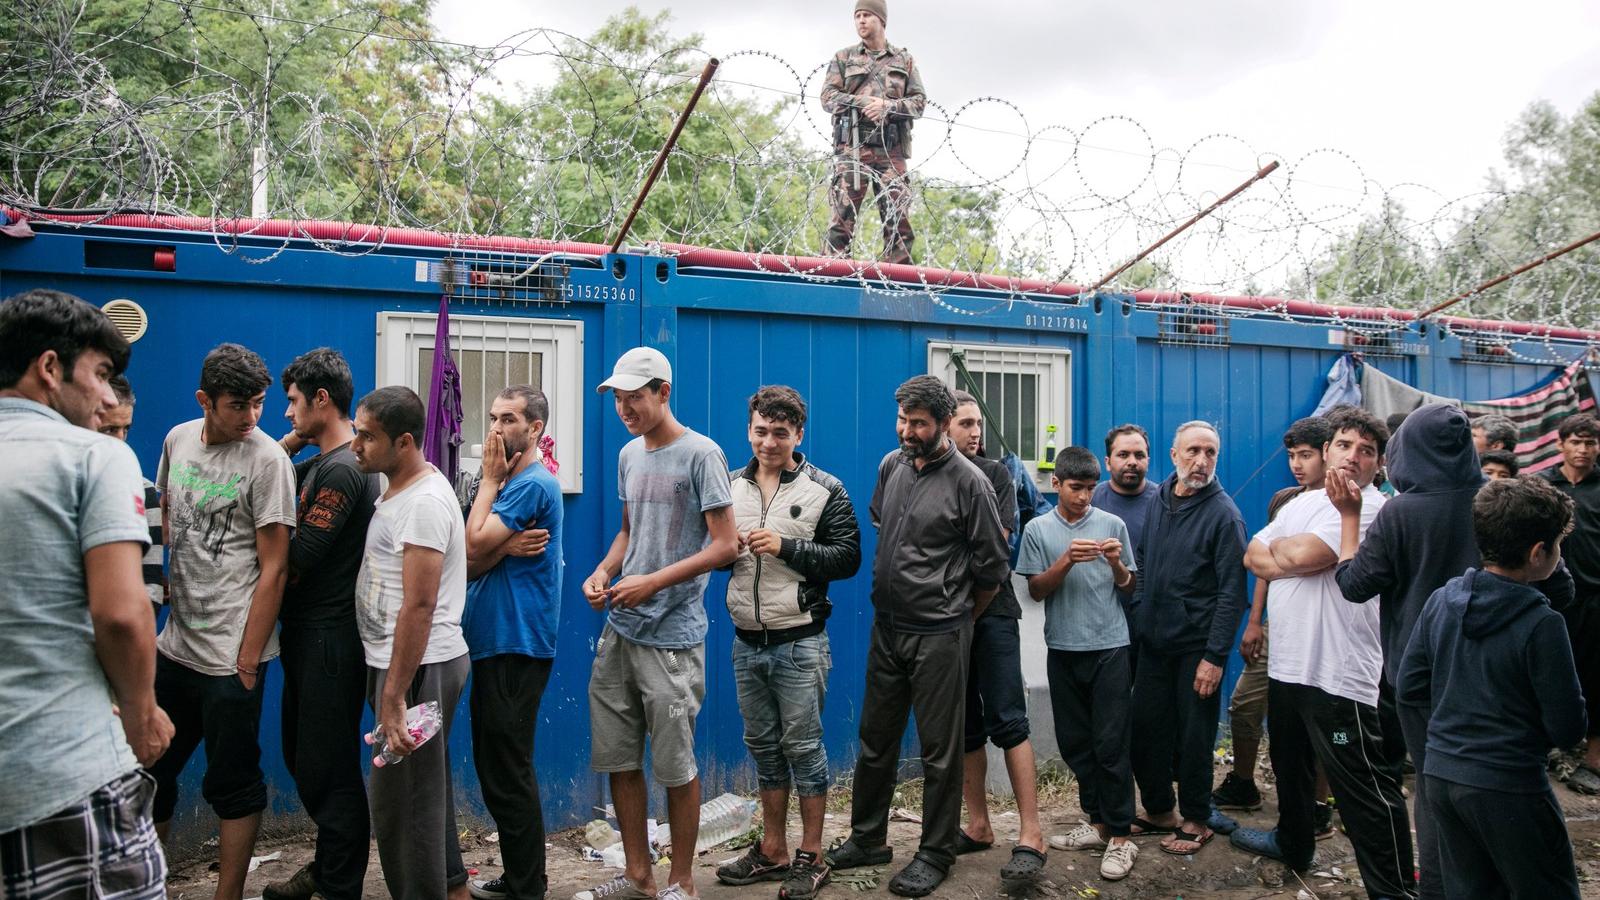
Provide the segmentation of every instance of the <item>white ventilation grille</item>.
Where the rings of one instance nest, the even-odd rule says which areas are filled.
[[[134,301],[126,299],[113,299],[101,308],[116,326],[121,334],[131,343],[137,341],[147,332],[148,318],[144,309]]]

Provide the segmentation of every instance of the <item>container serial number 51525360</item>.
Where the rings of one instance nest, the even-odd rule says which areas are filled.
[[[567,300],[585,300],[623,302],[637,302],[637,288],[606,285],[574,284],[569,282],[563,288],[564,295]]]

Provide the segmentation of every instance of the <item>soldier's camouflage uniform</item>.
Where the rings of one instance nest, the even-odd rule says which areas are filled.
[[[913,233],[909,216],[911,199],[906,164],[910,151],[912,121],[921,115],[927,102],[922,81],[909,51],[889,45],[882,51],[872,51],[862,42],[838,51],[829,63],[821,95],[822,106],[833,116],[835,159],[830,199],[831,219],[824,250],[829,255],[847,255],[855,227],[857,215],[869,186],[875,195],[884,233],[883,262],[909,263]],[[875,123],[863,112],[867,101],[876,96],[891,101],[890,113],[883,124]]]

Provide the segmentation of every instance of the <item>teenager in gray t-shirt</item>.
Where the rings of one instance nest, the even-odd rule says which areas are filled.
[[[1114,570],[1103,558],[1071,567],[1057,589],[1044,601],[1046,614],[1045,639],[1049,649],[1072,651],[1100,650],[1129,645],[1129,627],[1114,585]],[[1090,505],[1079,520],[1068,522],[1059,506],[1027,523],[1015,571],[1025,576],[1039,575],[1049,569],[1068,549],[1074,540],[1088,540],[1100,543],[1115,538],[1123,549],[1131,547],[1128,529],[1120,518]],[[1131,552],[1122,552],[1121,563],[1130,571],[1138,570]]]
[[[175,734],[169,750],[149,769],[158,782],[152,819],[159,824],[170,821],[178,802],[178,778],[189,758],[203,742],[207,764],[201,794],[221,821],[217,896],[241,896],[267,791],[260,766],[259,728],[266,663],[277,655],[275,628],[286,578],[290,531],[295,521],[293,466],[283,450],[257,428],[271,376],[259,355],[237,344],[225,343],[208,352],[201,370],[199,398],[204,417],[172,428],[165,441],[156,480],[164,506],[170,570],[169,617],[157,641],[156,698],[174,720]]]
[[[294,476],[292,463],[275,441],[256,428],[240,439],[212,445],[202,440],[203,418],[176,426],[166,438],[156,480],[164,499],[170,547],[169,619],[157,642],[162,655],[207,675],[234,675],[238,654],[261,571],[256,531],[272,525],[294,526]],[[276,637],[269,637],[258,661],[270,660],[277,656]]]
[[[599,390],[612,392],[617,416],[634,437],[619,457],[619,499],[623,502],[624,523],[603,560],[581,586],[590,607],[610,612],[596,643],[589,687],[592,769],[607,774],[616,807],[633,814],[618,817],[625,844],[635,849],[646,847],[644,812],[648,796],[643,771],[647,735],[654,779],[666,788],[672,846],[691,847],[697,843],[700,789],[694,750],[694,724],[704,693],[706,619],[702,595],[711,570],[732,564],[739,549],[726,458],[713,442],[678,423],[670,407],[672,368],[660,351],[642,347],[625,352]],[[593,889],[594,896],[655,897],[658,888],[649,856],[629,852],[624,873]],[[677,885],[685,896],[695,896],[692,852],[673,855],[668,886]]]
[[[712,440],[688,428],[680,436],[665,447],[648,448],[643,437],[632,440],[619,454],[619,498],[626,504],[630,536],[620,575],[649,575],[697,554],[708,545],[710,535],[705,512],[731,506],[732,498],[726,457]],[[632,608],[611,607],[608,623],[618,634],[638,644],[665,649],[686,649],[704,642],[708,626],[703,597],[710,576],[709,571],[659,590],[648,602]]]

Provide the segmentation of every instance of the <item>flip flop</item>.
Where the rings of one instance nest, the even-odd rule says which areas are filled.
[[[1166,835],[1175,833],[1177,826],[1161,826],[1140,817],[1134,817],[1131,821],[1130,836]]]
[[[981,842],[972,838],[963,831],[958,831],[958,837],[956,843],[956,855],[963,855],[986,851],[993,846],[992,842]]]
[[[1020,845],[1013,848],[1010,861],[1000,870],[1000,879],[1007,882],[1029,880],[1038,876],[1046,863],[1046,855],[1030,847]]]
[[[1178,841],[1198,844],[1196,849],[1183,851],[1172,849],[1167,841],[1163,841],[1159,848],[1166,853],[1177,856],[1190,856],[1196,853],[1212,840],[1215,836],[1215,832],[1208,829],[1207,834],[1201,835],[1190,833],[1178,828],[1171,832],[1172,836]]]

